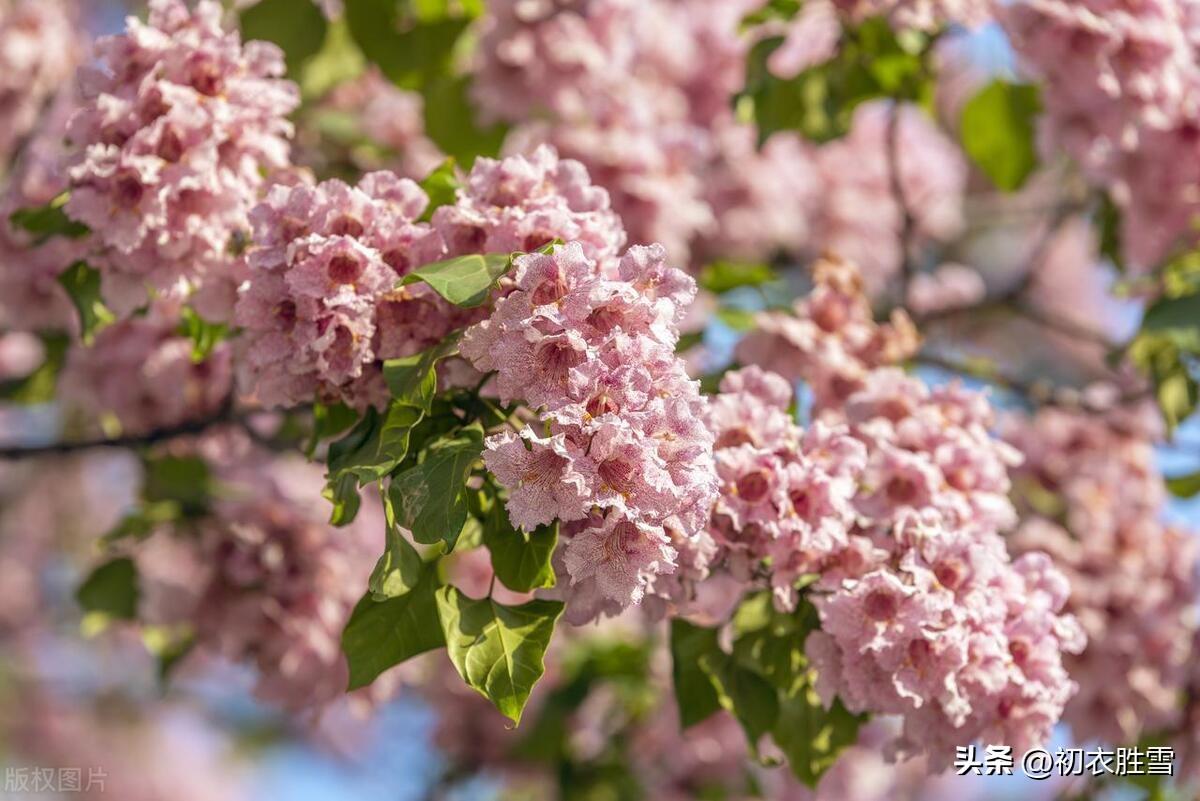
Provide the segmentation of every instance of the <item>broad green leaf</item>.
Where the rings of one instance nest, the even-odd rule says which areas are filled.
[[[477,428],[467,428],[454,437],[438,440],[429,446],[424,461],[392,478],[388,492],[394,510],[397,524],[411,532],[415,541],[422,544],[444,543],[446,552],[452,551],[468,517],[467,479],[483,448],[482,431]]]
[[[509,589],[520,592],[527,592],[535,589],[554,587],[556,579],[551,561],[558,539],[558,523],[540,527],[530,534],[512,526],[504,506],[499,500],[494,500],[484,521],[483,534],[483,544],[488,547],[493,568],[498,579]]]
[[[839,50],[829,61],[813,66],[791,79],[778,78],[767,68],[770,57],[784,40],[782,36],[765,37],[752,47],[748,56],[746,86],[738,101],[739,114],[753,118],[762,143],[777,131],[796,130],[811,141],[824,142],[842,136],[849,129],[856,106],[868,100],[887,97],[895,101],[928,101],[931,94],[932,72],[927,62],[929,44],[927,36],[898,36],[884,18],[872,18],[854,26],[845,26]]]
[[[322,495],[333,504],[329,524],[339,527],[349,525],[356,517],[361,504],[357,478],[353,475],[347,473],[334,480],[323,490]]]
[[[205,514],[208,510],[213,490],[213,482],[208,465],[202,458],[193,456],[164,456],[144,459],[144,482],[142,492],[143,500],[150,504],[168,502],[176,504],[184,516],[194,517]]]
[[[401,286],[423,281],[446,300],[460,307],[473,308],[486,302],[497,280],[512,267],[511,256],[495,254],[470,254],[426,265],[404,276],[400,283]]]
[[[388,494],[384,492],[382,496],[386,520],[386,550],[378,561],[369,580],[369,589],[377,601],[399,596],[410,592],[419,581],[425,570],[424,562],[413,546],[407,541],[396,525],[395,514]]]
[[[206,360],[211,354],[216,345],[228,338],[230,330],[228,325],[223,323],[213,323],[205,320],[189,307],[184,307],[181,314],[180,334],[189,338],[192,342],[192,350],[191,357],[193,362],[198,364]]]
[[[465,17],[446,17],[421,19],[409,12],[408,3],[401,3],[396,0],[344,0],[345,18],[354,39],[368,60],[376,64],[387,77],[398,85],[408,89],[419,89],[426,84],[450,72],[455,48],[470,20]]]
[[[1035,120],[1041,109],[1038,87],[1030,84],[1016,84],[996,79],[963,106],[960,121],[960,135],[965,152],[998,188],[1007,191],[1017,190],[1037,165],[1035,134]]]
[[[424,417],[422,409],[394,400],[382,416],[371,408],[353,429],[341,439],[330,445],[328,457],[329,478],[332,484],[347,475],[353,476],[360,485],[383,478],[399,466],[409,453],[409,443],[412,430]]]
[[[70,341],[66,335],[57,333],[42,335],[43,358],[42,363],[33,371],[24,377],[0,381],[0,400],[26,405],[47,403],[54,399],[59,374],[63,366]]]
[[[1167,485],[1171,493],[1177,497],[1184,498],[1192,498],[1200,494],[1200,470],[1193,473],[1166,479]]]
[[[384,378],[394,399],[399,402],[418,408],[428,413],[437,389],[436,367],[439,362],[458,353],[460,335],[452,334],[433,346],[418,354],[408,357],[385,361],[383,369]]]
[[[474,107],[469,98],[469,81],[467,77],[446,75],[427,83],[422,90],[424,102],[426,135],[435,142],[441,151],[456,159],[461,164],[471,164],[477,156],[497,156],[507,133],[506,127],[498,124],[487,127],[477,124]]]
[[[173,501],[161,501],[159,502],[143,502],[133,511],[123,517],[114,527],[101,537],[100,543],[104,546],[110,546],[126,539],[141,540],[151,535],[158,526],[180,520],[183,515],[180,505]]]
[[[544,672],[544,658],[556,623],[564,608],[561,602],[536,600],[514,607],[503,606],[488,598],[477,600],[469,598],[453,587],[443,587],[437,591],[438,611],[450,659],[466,683],[491,701],[501,713],[517,724],[533,687]]]
[[[456,159],[449,157],[420,182],[421,187],[429,198],[429,203],[420,220],[427,222],[432,219],[433,213],[440,207],[453,204],[456,200],[458,191],[461,186],[457,172]]]
[[[1143,330],[1158,332],[1179,329],[1200,330],[1200,293],[1165,299],[1157,301],[1147,309],[1142,324]]]
[[[699,663],[702,656],[721,655],[717,640],[717,630],[696,626],[680,618],[671,620],[670,645],[672,664],[673,686],[682,728],[687,728],[701,722],[717,712],[720,706],[715,689]]]
[[[241,12],[240,27],[243,41],[260,40],[275,43],[285,52],[288,73],[295,76],[302,65],[320,51],[325,41],[328,23],[323,13],[313,0],[261,0]]]
[[[775,280],[777,276],[769,265],[761,263],[745,263],[725,261],[716,261],[704,267],[699,278],[699,285],[708,291],[720,294],[743,286],[760,286]]]
[[[1171,328],[1157,331],[1145,331],[1135,338],[1127,350],[1128,358],[1153,381],[1157,400],[1169,430],[1173,429],[1194,412],[1200,399],[1200,391],[1195,376],[1200,370],[1197,360],[1200,349],[1200,328]]]
[[[757,318],[757,312],[751,310],[728,306],[717,309],[716,317],[725,325],[734,331],[741,332],[747,332],[754,329]]]
[[[353,690],[368,685],[388,669],[416,655],[441,647],[445,642],[439,622],[438,606],[435,596],[439,586],[436,564],[421,566],[419,578],[408,592],[379,601],[368,592],[357,604],[342,634],[342,649],[346,656],[350,672],[348,689]]]
[[[85,344],[91,344],[96,332],[114,321],[114,316],[101,299],[101,274],[82,260],[74,264],[59,276],[58,280],[68,294],[79,315],[81,335]]]
[[[342,403],[328,405],[318,402],[313,405],[313,419],[311,435],[305,449],[306,454],[311,458],[317,447],[322,440],[338,435],[346,431],[358,422],[358,412]]]
[[[139,594],[137,571],[134,563],[130,558],[122,557],[107,562],[97,567],[76,591],[76,599],[83,610],[90,613],[101,613],[110,619],[130,620],[136,617]]]
[[[760,675],[741,666],[734,657],[722,652],[702,654],[699,659],[699,667],[710,680],[715,691],[720,706],[733,715],[743,727],[750,745],[755,752],[762,737],[773,729],[779,716],[779,699],[775,687]]]
[[[741,665],[760,674],[784,693],[794,692],[799,683],[805,682],[808,665],[803,646],[809,634],[820,625],[815,609],[807,602],[801,603],[795,613],[783,613],[775,609],[770,592],[760,592],[746,599],[737,609],[733,622],[734,635],[733,653]]]
[[[343,17],[339,17],[328,23],[326,37],[319,52],[313,55],[304,65],[300,79],[303,94],[305,98],[320,98],[338,85],[355,79],[363,74],[366,68],[366,59],[355,42]]]
[[[843,749],[854,744],[865,717],[853,715],[836,699],[829,710],[824,709],[810,683],[801,683],[793,693],[783,695],[779,705],[779,714],[772,731],[775,742],[784,753],[793,772],[799,780],[811,788],[815,786],[823,774],[836,760]]]
[[[70,238],[79,238],[88,234],[90,230],[85,226],[68,218],[63,210],[70,195],[64,192],[52,200],[46,206],[17,210],[11,214],[9,220],[13,226],[34,235],[34,242],[39,244],[54,236],[64,236]]]

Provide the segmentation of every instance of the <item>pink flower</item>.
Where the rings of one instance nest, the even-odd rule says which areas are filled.
[[[70,77],[80,60],[85,46],[74,6],[60,0],[13,0],[0,9],[0,163],[7,163],[16,145],[37,127],[47,102]]]
[[[588,490],[587,483],[576,462],[579,456],[561,433],[546,439],[539,439],[527,428],[519,437],[507,431],[489,439],[484,464],[509,491],[508,510],[514,524],[529,531],[558,519],[565,521],[580,519],[587,514]]]
[[[205,309],[209,316],[229,317],[232,288],[238,284],[237,261],[231,254],[236,233],[249,228],[248,214],[263,187],[265,174],[288,167],[288,141],[293,129],[285,117],[298,105],[298,87],[279,78],[284,72],[282,53],[273,45],[255,41],[242,46],[237,33],[224,31],[219,4],[205,0],[192,12],[179,0],[153,0],[148,24],[130,17],[125,34],[98,41],[99,64],[81,69],[84,103],[70,123],[69,137],[79,150],[69,171],[71,196],[65,211],[92,230],[95,264],[104,274],[106,299],[121,312],[129,312],[144,302],[145,284],[160,292],[182,292],[206,285],[206,298],[225,297],[225,307]],[[220,293],[212,286],[225,284],[230,289]]]
[[[842,33],[842,29],[835,5],[827,0],[817,0],[803,6],[788,26],[786,39],[769,57],[768,66],[772,73],[785,80],[794,78],[804,70],[828,60],[837,52]]]
[[[478,371],[497,371],[495,386],[504,402],[520,400],[537,409],[550,439],[539,438],[528,427],[521,436],[534,447],[529,450],[509,432],[488,438],[485,462],[509,492],[508,512],[514,523],[527,528],[556,518],[572,524],[563,528],[571,538],[563,565],[571,584],[555,592],[569,601],[569,620],[580,622],[642,600],[648,590],[674,596],[679,588],[656,578],[674,572],[677,551],[689,556],[693,576],[703,577],[706,551],[700,542],[716,488],[712,459],[712,435],[701,421],[705,404],[674,352],[682,305],[694,297],[694,281],[665,265],[661,247],[633,248],[619,259],[593,260],[582,243],[570,242],[546,253],[518,256],[514,287],[496,303],[492,315],[465,332],[460,350]],[[511,192],[521,195],[529,168],[514,171],[492,200],[506,202]]]
[[[611,508],[600,525],[588,527],[574,534],[566,546],[563,561],[573,582],[594,582],[599,596],[622,605],[641,602],[646,584],[651,577],[673,571],[675,554],[661,527],[655,527],[626,516],[620,507]]]

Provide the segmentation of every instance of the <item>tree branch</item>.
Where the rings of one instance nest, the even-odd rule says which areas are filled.
[[[0,461],[29,459],[49,455],[62,455],[102,448],[137,448],[171,440],[184,436],[199,434],[219,425],[233,423],[248,429],[247,413],[235,414],[231,400],[227,400],[218,411],[212,416],[116,438],[98,438],[55,442],[39,445],[20,445],[0,447]]]
[[[899,162],[899,134],[901,111],[900,102],[893,101],[889,114],[887,128],[887,153],[890,189],[901,215],[900,244],[902,256],[901,271],[901,303],[906,296],[908,284],[917,267],[912,261],[911,254],[912,240],[915,232],[916,222],[906,201]]]

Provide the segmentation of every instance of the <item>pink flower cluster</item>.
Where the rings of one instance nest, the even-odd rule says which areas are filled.
[[[21,157],[0,193],[0,329],[33,331],[46,330],[72,330],[77,316],[57,279],[66,268],[86,254],[87,243],[63,237],[52,237],[39,244],[33,235],[14,226],[9,219],[16,211],[47,205],[67,187],[61,163],[64,152],[63,139],[68,121],[77,106],[74,89],[65,89],[57,95],[41,117],[39,125],[24,145]]]
[[[194,632],[197,656],[220,657],[257,668],[256,692],[263,699],[292,711],[308,710],[336,700],[344,693],[349,675],[340,645],[341,631],[365,586],[381,543],[382,521],[377,513],[358,516],[350,531],[336,530],[325,522],[327,511],[320,500],[321,470],[301,460],[272,460],[224,434],[202,442],[200,448],[225,490],[205,517],[162,532],[134,548],[142,591],[138,619],[152,625],[186,625]]]
[[[823,145],[815,157],[824,193],[811,226],[816,234],[813,248],[836,254],[859,265],[873,295],[898,274],[906,258],[901,237],[904,210],[911,216],[913,228],[910,243],[915,249],[950,240],[961,232],[963,225],[963,201],[968,173],[961,151],[919,107],[905,105],[895,108],[888,101],[873,101],[857,107],[848,135]],[[893,161],[900,190],[898,199],[893,182]],[[896,124],[893,160],[892,125]],[[892,114],[900,115],[893,124]]]
[[[794,377],[811,382],[817,400],[812,426],[802,431],[786,412],[792,397],[786,381],[754,367],[729,375],[711,409],[722,495],[713,513],[713,535],[729,554],[730,566],[750,577],[767,575],[780,605],[794,606],[796,581],[807,574],[817,579],[810,594],[823,624],[805,646],[818,675],[817,690],[827,704],[836,694],[851,711],[902,715],[905,729],[895,744],[898,753],[924,753],[943,766],[956,745],[976,740],[1013,745],[1018,752],[1045,742],[1075,689],[1062,665],[1062,653],[1082,650],[1085,635],[1072,617],[1060,613],[1070,592],[1066,579],[1044,554],[1028,553],[1011,563],[1000,532],[1016,524],[1016,512],[1008,498],[1008,468],[1020,461],[1016,450],[989,435],[993,414],[986,398],[954,384],[931,388],[887,364],[878,343],[881,333],[895,330],[872,323],[851,267],[828,262],[818,270],[817,290],[797,310],[803,317],[790,341]],[[770,336],[743,349],[742,358],[763,354],[779,361]],[[846,343],[868,343],[874,366],[847,355]]]
[[[128,435],[213,417],[230,400],[233,384],[232,350],[227,343],[220,343],[203,361],[192,359],[193,342],[179,332],[179,306],[173,302],[159,301],[143,316],[122,320],[100,330],[90,348],[75,343],[69,352],[60,381],[60,395],[68,407],[87,413],[92,419],[111,414]]]
[[[71,197],[65,211],[92,230],[97,250],[93,264],[103,272],[105,299],[122,314],[144,303],[147,287],[160,292],[202,291],[195,301],[207,317],[227,319],[238,281],[234,252],[264,183],[264,174],[288,167],[291,125],[285,117],[298,106],[298,87],[283,79],[283,54],[275,45],[262,42],[241,43],[238,34],[222,29],[220,4],[204,0],[192,11],[180,0],[152,0],[148,24],[129,18],[126,33],[98,41],[99,66],[82,67],[83,105],[70,124],[69,137],[79,149],[69,173]]]
[[[431,223],[418,222],[429,200],[414,182],[383,172],[366,175],[355,188],[336,180],[314,186],[273,186],[265,202],[253,211],[254,244],[249,252],[250,282],[238,302],[235,319],[245,330],[239,369],[242,386],[268,406],[291,405],[317,398],[345,402],[359,408],[384,403],[388,397],[380,369],[382,360],[413,355],[440,341],[452,331],[478,321],[488,312],[455,308],[422,282],[398,288],[399,279],[422,265],[453,256],[477,253],[504,253],[536,249],[557,238],[577,239],[592,258],[614,258],[625,237],[619,221],[608,207],[606,192],[590,185],[580,164],[558,158],[551,149],[540,149],[528,158],[478,159],[455,203],[435,210]]]
[[[803,379],[813,394],[814,410],[839,409],[855,391],[863,387],[867,376],[874,368],[898,363],[915,353],[920,343],[918,332],[904,310],[895,310],[886,324],[876,323],[860,272],[851,262],[826,257],[812,265],[814,287],[811,293],[795,302],[793,313],[766,312],[757,316],[755,328],[738,344],[737,357],[741,363],[758,365],[793,381]]]
[[[460,350],[480,372],[497,371],[496,387],[503,402],[519,399],[540,410],[544,434],[527,427],[518,436],[508,431],[488,438],[484,464],[509,491],[508,512],[514,524],[527,530],[561,519],[569,538],[560,558],[570,579],[568,617],[578,622],[640,602],[657,577],[675,571],[678,541],[686,549],[701,533],[716,491],[711,464],[712,436],[703,424],[704,399],[674,353],[678,322],[697,291],[691,278],[667,265],[661,246],[633,247],[616,262],[604,263],[589,257],[581,244],[572,242],[549,253],[519,257],[513,291],[497,303],[493,316],[467,331]]]
[[[740,20],[757,2],[720,0],[591,0],[587,2],[543,3],[506,0],[489,4],[476,74],[474,98],[487,118],[518,123],[507,146],[520,150],[545,141],[586,165],[597,183],[609,190],[635,244],[662,243],[674,259],[697,260],[719,253],[744,258],[766,258],[778,249],[795,249],[807,235],[806,223],[816,196],[809,150],[793,137],[780,136],[781,143],[761,152],[755,150],[753,129],[735,121],[730,99],[742,87],[748,41],[739,33]]]
[[[1002,7],[999,18],[1023,63],[1043,82],[1048,136],[1077,162],[1092,181],[1106,188],[1123,212],[1122,226],[1124,254],[1134,268],[1149,270],[1183,240],[1194,241],[1192,225],[1200,207],[1195,188],[1200,181],[1200,140],[1196,132],[1200,125],[1200,14],[1193,0],[1151,0],[1127,5],[1105,0],[1024,0]]]
[[[0,6],[0,176],[2,176],[17,144],[35,129],[46,104],[73,73],[83,50],[82,37],[76,25],[75,14],[71,4],[62,0],[6,0]]]
[[[1011,417],[1005,436],[1027,456],[1016,477],[1017,497],[1021,499],[1025,520],[1011,542],[1015,551],[1041,550],[1049,553],[1071,584],[1068,608],[1079,619],[1089,637],[1087,649],[1066,664],[1080,691],[1067,707],[1066,719],[1078,734],[1120,745],[1183,723],[1180,699],[1195,670],[1193,644],[1197,632],[1196,605],[1200,597],[1200,551],[1195,536],[1161,522],[1165,495],[1151,439],[1119,416],[1086,414],[1046,407],[1031,417]]]

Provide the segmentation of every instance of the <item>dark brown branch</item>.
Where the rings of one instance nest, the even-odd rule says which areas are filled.
[[[887,128],[887,141],[888,165],[890,189],[901,214],[900,244],[902,256],[902,282],[901,301],[905,297],[908,283],[917,269],[911,258],[912,241],[915,232],[916,222],[906,200],[899,161],[901,104],[894,101],[890,109]]]
[[[172,440],[180,437],[199,434],[221,424],[234,423],[246,427],[246,416],[234,414],[232,403],[227,402],[217,413],[209,417],[151,430],[146,432],[113,438],[98,438],[56,442],[37,445],[20,445],[0,447],[0,460],[20,460],[50,455],[63,455],[102,448],[137,448]]]

